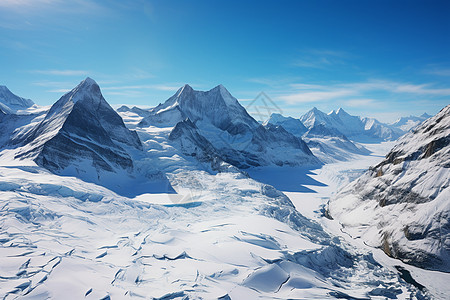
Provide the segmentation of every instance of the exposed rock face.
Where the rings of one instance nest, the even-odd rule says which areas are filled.
[[[133,172],[133,162],[127,149],[143,150],[137,133],[126,128],[121,118],[109,105],[102,96],[99,86],[92,79],[87,78],[71,91],[62,96],[51,108],[43,120],[25,135],[15,142],[23,145],[15,158],[31,158],[38,164],[58,174],[73,175],[96,182],[100,178],[103,171],[114,173],[118,171]]]
[[[329,209],[332,216],[338,218],[350,233],[361,235],[369,244],[380,247],[389,255],[414,265],[424,268],[450,272],[450,133],[450,104],[436,115],[420,125],[411,132],[402,137],[382,162],[373,167],[357,180],[342,190],[330,204]],[[371,239],[371,235],[377,238]]]
[[[224,161],[237,167],[243,169],[254,166],[277,165],[287,165],[320,164],[318,160],[311,152],[302,140],[280,127],[274,126],[264,127],[251,117],[239,103],[221,84],[208,92],[195,91],[189,85],[185,85],[172,97],[152,110],[150,115],[146,117],[140,122],[139,126],[175,127],[171,140],[175,142],[180,139],[177,143],[183,146],[184,150],[188,148],[199,150],[198,157],[218,157]],[[206,141],[216,150],[207,154]],[[181,131],[177,124],[184,121],[184,131]],[[190,144],[189,148],[185,145],[188,140]]]

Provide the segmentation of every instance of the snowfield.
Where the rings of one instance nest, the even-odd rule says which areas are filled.
[[[0,133],[0,289],[0,297],[4,299],[321,299],[446,299],[449,294],[450,273],[423,270],[386,256],[380,249],[372,248],[360,239],[352,239],[338,220],[330,220],[325,206],[339,189],[362,174],[368,167],[382,160],[393,143],[358,144],[358,149],[369,149],[362,154],[354,153],[322,166],[303,141],[278,125],[261,126],[245,112],[242,120],[227,115],[223,124],[214,124],[202,115],[209,95],[226,108],[231,105],[236,116],[245,110],[221,85],[208,92],[196,92],[185,86],[185,95],[173,97],[156,111],[122,107],[118,111],[123,122],[104,100],[96,83],[89,79],[64,96],[50,112],[61,106],[68,108],[65,115],[57,115],[58,125],[45,127],[45,131],[79,142],[83,151],[70,153],[71,164],[62,164],[64,172],[55,172],[32,158],[16,160],[17,147],[10,141],[17,138],[25,148],[29,144],[20,137],[46,124],[45,111],[32,107],[28,110],[32,115],[18,118],[0,114],[0,125],[9,130]],[[107,166],[121,160],[107,155],[110,148],[120,149],[133,165],[124,172],[111,171]],[[78,118],[89,118],[100,128],[108,127],[103,138],[73,121]],[[44,157],[69,155],[64,143],[57,143]],[[229,162],[236,156],[259,164],[243,170]],[[82,172],[85,165],[95,168],[97,178],[88,181]],[[273,159],[283,147],[288,149],[284,163],[276,164]],[[214,133],[225,134],[218,149],[208,148],[210,141],[220,140]],[[262,146],[255,149],[242,147],[249,137]],[[173,116],[182,117],[176,124],[167,124]],[[196,99],[202,100],[191,107],[183,106]],[[266,153],[265,136],[272,139]],[[330,148],[344,150],[341,144],[332,144]],[[47,144],[34,150],[38,156]],[[299,164],[297,159],[301,159],[314,164]],[[195,123],[185,116],[200,118]],[[106,122],[104,113],[112,117]],[[97,167],[95,161],[106,162]],[[301,150],[299,156],[292,155]]]
[[[370,251],[356,248],[342,238],[324,230],[321,225],[302,216],[285,196],[273,188],[250,179],[238,173],[220,173],[214,176],[200,170],[174,174],[179,186],[199,188],[207,192],[197,195],[196,201],[162,206],[119,196],[104,188],[73,178],[53,175],[38,167],[0,167],[1,225],[0,248],[2,260],[0,292],[6,299],[19,297],[32,298],[79,299],[85,297],[89,299],[135,297],[173,299],[196,298],[215,299],[259,299],[369,297],[379,296],[404,299],[427,294],[404,282],[393,268],[381,264],[374,259]]]
[[[139,297],[150,299],[284,299],[373,298],[422,299],[431,298],[428,291],[422,291],[400,278],[392,263],[374,257],[371,249],[355,246],[340,234],[324,226],[311,210],[300,211],[312,219],[307,218],[298,212],[286,196],[272,187],[255,181],[238,172],[212,174],[199,170],[181,170],[174,167],[184,160],[180,156],[167,163],[166,170],[174,188],[191,192],[180,199],[173,194],[161,195],[167,205],[157,205],[158,194],[144,194],[134,199],[122,197],[98,185],[86,183],[76,178],[56,176],[37,166],[5,166],[0,168],[1,229],[0,248],[2,253],[0,294],[5,298],[54,299],[87,299]],[[295,193],[296,197],[288,193],[298,209],[303,194],[306,203],[311,199],[309,194]],[[304,206],[316,209],[310,202]],[[194,162],[183,162],[188,166]],[[346,173],[335,173],[342,177]]]

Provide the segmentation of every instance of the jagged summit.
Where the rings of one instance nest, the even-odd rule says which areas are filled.
[[[230,93],[223,85],[219,85],[208,91],[196,91],[186,84],[164,103],[157,106],[137,126],[175,127],[172,137],[173,143],[184,149],[197,149],[198,152],[188,153],[192,156],[211,157],[200,152],[204,147],[200,144],[204,137],[216,149],[215,153],[224,161],[240,168],[247,168],[251,166],[260,166],[274,164],[281,165],[318,164],[317,158],[313,156],[306,145],[301,139],[286,131],[271,127],[265,128],[249,115],[245,108]],[[185,122],[187,118],[196,127],[188,126],[189,122]],[[183,127],[176,125],[185,121]],[[285,150],[279,150],[284,146]],[[182,132],[180,128],[186,129]],[[181,131],[183,135],[178,134]]]
[[[350,116],[350,114],[346,112],[343,108],[339,108],[338,110],[334,112],[336,114],[334,115],[343,116]]]
[[[88,77],[85,79],[73,89],[69,92],[64,95],[61,99],[65,101],[71,101],[75,103],[79,101],[91,101],[94,105],[99,103],[103,97],[99,86],[94,80]]]
[[[222,129],[231,123],[244,122],[248,126],[253,128],[257,126],[257,121],[253,119],[239,103],[227,90],[223,85],[219,85],[208,91],[197,91],[186,84],[181,88],[171,97],[165,102],[159,105],[152,110],[152,115],[147,117],[142,120],[139,126],[145,126],[149,125],[160,126],[174,126],[178,123],[188,118],[195,123],[201,120],[208,120],[216,126]]]
[[[385,140],[394,140],[401,136],[405,132],[400,129],[380,122],[371,118],[364,118],[351,115],[341,108],[336,111],[332,110],[328,115],[315,107],[299,118],[301,122],[309,129],[315,126],[322,125],[330,129],[337,130],[346,136],[358,141]]]
[[[13,142],[24,145],[14,157],[32,159],[38,164],[58,174],[71,175],[76,176],[88,181],[97,182],[101,179],[102,172],[114,173],[118,171],[129,173],[133,171],[133,162],[128,152],[127,147],[141,150],[142,146],[137,133],[126,128],[122,119],[104,99],[97,83],[92,78],[87,78],[69,92],[63,95],[50,109],[44,119],[24,136]]]

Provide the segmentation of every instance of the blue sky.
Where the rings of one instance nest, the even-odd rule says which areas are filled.
[[[341,107],[353,114],[376,117],[383,121],[394,121],[398,116],[427,112],[433,115],[450,102],[450,1],[213,1],[161,1],[19,0],[1,0],[0,8],[0,84],[8,86],[15,94],[32,99],[40,105],[50,105],[88,75],[99,82],[106,100],[113,104],[131,104],[153,106],[166,100],[183,84],[188,83],[197,89],[207,90],[221,83],[246,107],[262,90],[278,105],[284,114],[297,117],[314,106],[326,112]]]

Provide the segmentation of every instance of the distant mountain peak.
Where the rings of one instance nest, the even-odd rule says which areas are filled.
[[[339,108],[336,112],[337,115],[349,115],[343,108]]]
[[[15,113],[19,110],[23,110],[28,108],[34,105],[34,103],[32,100],[23,98],[16,95],[9,90],[6,86],[2,85],[0,87],[0,108],[6,113]]]
[[[181,87],[180,91],[182,92],[185,91],[189,91],[194,89],[188,84],[185,84]]]
[[[86,77],[81,83],[81,84],[90,85],[96,84],[97,85],[96,81],[89,77]]]

